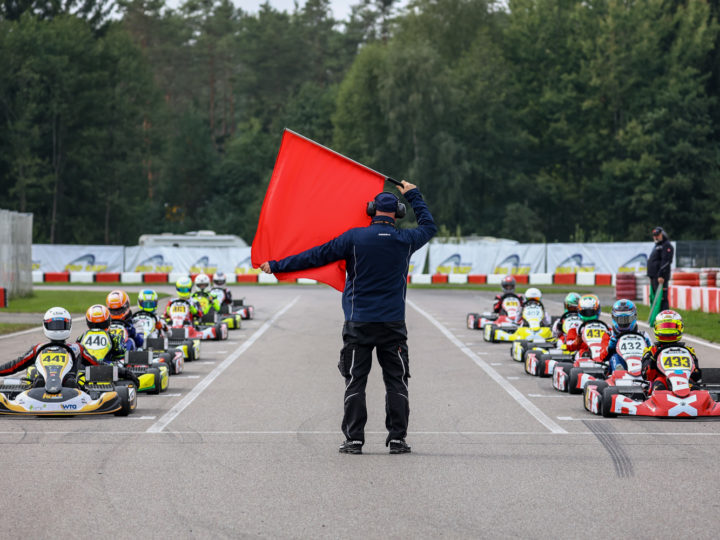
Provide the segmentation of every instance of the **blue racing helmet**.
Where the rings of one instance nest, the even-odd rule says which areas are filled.
[[[637,309],[634,303],[630,300],[624,299],[620,299],[613,304],[611,312],[612,323],[613,329],[617,332],[624,332],[635,331],[637,328]]]

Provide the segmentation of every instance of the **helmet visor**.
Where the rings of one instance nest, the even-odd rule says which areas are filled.
[[[71,321],[67,319],[50,319],[44,321],[44,325],[47,330],[54,331],[60,331],[67,330],[71,329]]]
[[[111,308],[109,309],[111,316],[111,317],[115,318],[121,316],[122,316],[127,312],[127,308],[124,306],[120,308]]]
[[[584,308],[579,310],[579,315],[584,318],[589,319],[587,318],[592,318],[597,316],[597,310],[594,308]]]
[[[180,293],[185,294],[189,294],[191,290],[191,287],[176,287],[177,292]]]
[[[155,310],[157,307],[158,302],[155,300],[139,300],[138,303],[140,308],[144,310]]]
[[[617,325],[621,328],[626,328],[632,326],[636,319],[637,318],[630,314],[620,314],[613,317]]]

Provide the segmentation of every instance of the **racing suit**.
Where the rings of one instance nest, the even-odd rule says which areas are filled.
[[[168,331],[168,327],[167,322],[158,315],[156,311],[141,311],[134,314],[131,323],[135,323],[135,317],[140,314],[148,315],[152,317],[155,321],[156,326],[154,331],[147,336],[150,337],[158,337],[159,335],[163,335]]]
[[[204,312],[209,312],[210,310],[214,310],[219,314],[221,305],[217,297],[211,295],[207,292],[203,291],[198,291],[192,294],[192,298],[198,305],[202,310]],[[207,309],[202,309],[207,304]],[[207,302],[206,304],[203,301]]]
[[[405,299],[409,261],[412,253],[428,242],[437,231],[433,218],[418,189],[413,187],[404,194],[406,199],[412,206],[419,225],[413,229],[398,229],[393,218],[382,215],[373,217],[370,226],[351,229],[328,242],[284,259],[268,261],[273,273],[288,272],[321,266],[345,259],[347,276],[342,298],[345,321],[342,333],[344,345],[340,353],[339,370],[346,381],[342,430],[348,440],[363,443],[367,415],[365,389],[372,362],[372,350],[376,350],[386,390],[386,427],[389,433],[386,442],[406,438],[409,414],[408,380],[410,376],[405,315]]]
[[[133,343],[133,349],[142,349],[144,342],[144,338],[135,328],[132,323],[133,314],[129,311],[122,319],[114,319],[110,322],[113,324],[122,324],[127,330],[129,336]],[[127,346],[127,342],[125,345]]]
[[[110,336],[109,332],[104,331],[111,345],[110,349],[104,358],[96,358],[83,346],[86,354],[95,358],[98,363],[109,363],[115,361],[116,359],[124,357],[125,351],[134,350],[135,348],[134,342],[130,339],[128,339],[123,343],[119,343]],[[81,346],[86,333],[84,333],[76,339]]]
[[[602,358],[609,358],[608,365],[608,374],[612,373],[617,369],[627,370],[627,365],[623,358],[617,353],[616,349],[618,340],[623,334],[630,333],[640,333],[636,330],[630,330],[625,332],[619,331],[613,328],[610,334],[603,335],[602,348]],[[651,341],[646,331],[641,333],[647,348],[651,348]]]
[[[503,293],[505,294],[495,296],[495,302],[493,308],[493,312],[502,315],[507,315],[507,314],[502,307],[502,303],[504,299],[510,296],[519,298],[520,304],[520,309],[524,305],[525,299],[523,295],[514,293]],[[521,309],[517,311],[520,313]]]
[[[701,372],[696,354],[693,348],[688,346],[684,342],[680,342],[666,343],[656,342],[653,346],[645,350],[642,360],[642,369],[643,377],[650,383],[653,390],[657,389],[666,390],[668,386],[666,378],[657,368],[657,358],[660,352],[664,349],[672,347],[683,347],[689,351],[696,366],[690,376],[691,381],[698,382],[701,377]]]
[[[229,288],[225,287],[222,287],[215,285],[210,290],[211,297],[213,290],[220,290],[223,294],[223,298],[222,305],[228,305],[232,306],[232,294]]]
[[[651,281],[651,287],[653,291],[657,291],[659,284],[658,278],[664,278],[663,289],[663,296],[660,306],[660,311],[669,309],[668,291],[668,287],[671,275],[671,266],[673,259],[674,249],[667,237],[663,232],[662,240],[656,242],[647,262],[647,274]]]

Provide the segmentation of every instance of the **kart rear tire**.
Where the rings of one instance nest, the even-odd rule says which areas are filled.
[[[584,389],[577,387],[578,380],[583,373],[584,372],[582,368],[573,367],[570,370],[568,377],[568,394],[582,394]]]
[[[129,395],[129,390],[128,386],[122,385],[118,385],[115,389],[120,399],[121,403],[121,408],[113,413],[116,416],[128,416],[133,410]]]
[[[184,344],[187,348],[188,352],[188,356],[187,361],[190,362],[197,360],[195,353],[193,340],[188,339],[184,343]]]
[[[599,395],[600,404],[600,408],[602,407],[602,403],[603,391],[608,385],[607,381],[601,380],[592,381],[585,385],[583,389],[583,405],[588,412],[589,410],[586,405],[588,401],[587,399],[588,389],[589,386],[596,386],[597,391]]]
[[[617,387],[612,386],[608,386],[603,389],[602,396],[602,401],[601,406],[602,416],[606,418],[613,418],[619,416],[612,409],[612,395],[616,395],[620,393]]]
[[[158,368],[149,368],[148,373],[153,373],[154,388],[148,391],[148,394],[156,395],[160,393],[162,389],[162,374]]]
[[[484,335],[483,336],[486,342],[494,342],[496,330],[497,328],[495,324],[491,323],[492,324],[485,325]]]
[[[466,325],[468,329],[478,329],[477,322],[479,318],[479,314],[475,313],[468,313],[466,317]]]

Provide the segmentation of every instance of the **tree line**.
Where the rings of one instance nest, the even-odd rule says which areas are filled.
[[[237,8],[228,0],[186,0],[178,9],[169,9],[163,0],[3,0],[0,4],[0,189],[4,208],[33,213],[35,243],[134,244],[140,234],[207,229],[236,234],[251,242],[284,126],[386,174],[408,179],[420,186],[444,235],[498,235],[526,242],[648,240],[651,227],[662,224],[674,239],[711,239],[720,234],[720,114],[719,0],[413,0],[401,9],[394,0],[359,0],[346,20],[333,20],[328,0],[310,0],[289,13],[264,4],[256,14]]]

